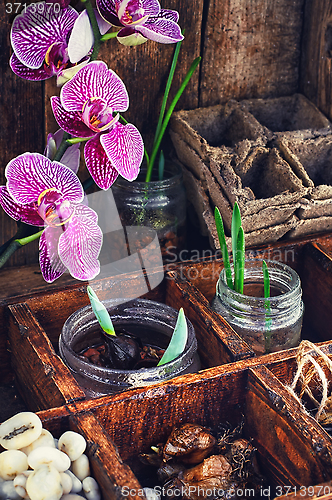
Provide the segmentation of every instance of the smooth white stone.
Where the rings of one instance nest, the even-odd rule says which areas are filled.
[[[72,462],[71,466],[71,470],[80,480],[81,481],[90,475],[90,468],[89,459],[86,454],[82,454],[78,459]]]
[[[37,448],[31,452],[28,456],[28,463],[31,468],[35,469],[44,464],[49,464],[55,467],[57,471],[62,472],[66,471],[70,467],[71,463],[70,458],[66,454],[55,448],[44,446]]]
[[[61,484],[63,488],[63,494],[69,494],[72,490],[73,485],[73,481],[71,477],[66,473],[65,472],[61,472],[60,474],[61,480]]]
[[[17,450],[30,445],[35,440],[40,436],[42,429],[42,423],[39,417],[35,413],[29,412],[21,412],[8,419],[0,425],[0,443],[3,448],[8,449],[15,449]]]
[[[38,469],[34,470],[32,474],[28,477],[26,485],[26,489],[29,496],[31,500],[60,500],[63,493],[63,489],[61,485],[61,478],[59,473],[54,466],[50,465],[41,465]]]
[[[14,449],[10,450],[7,450],[1,453],[0,454],[0,475],[2,479],[7,480],[13,480],[17,474],[27,469],[28,469],[28,460],[26,454],[21,451]]]
[[[61,498],[61,500],[82,500],[82,498],[86,498],[81,496],[82,495],[74,494],[70,493],[70,494],[63,495]]]
[[[82,491],[82,484],[80,480],[69,470],[68,470],[64,473],[67,474],[71,477],[73,485],[72,488],[72,492],[75,493],[80,493],[78,492]]]
[[[55,442],[52,434],[46,429],[42,429],[40,436],[28,446],[21,448],[21,452],[22,451],[28,455],[35,449],[42,446],[47,446],[55,448]]]
[[[0,485],[0,498],[4,499],[13,500],[21,500],[21,498],[16,491],[14,486],[13,481],[3,481]]]
[[[34,471],[30,470],[27,470],[22,472],[16,476],[13,482],[15,489],[19,496],[23,498],[28,498],[28,495],[26,489],[26,483],[28,476]]]
[[[73,431],[67,431],[61,435],[59,439],[58,445],[58,449],[67,454],[72,461],[77,460],[84,452],[86,448],[86,441],[82,435],[77,433]]]
[[[88,500],[100,500],[101,498],[99,487],[97,482],[93,477],[89,476],[82,481],[83,489],[85,495]]]

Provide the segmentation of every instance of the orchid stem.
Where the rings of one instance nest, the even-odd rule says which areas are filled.
[[[98,55],[101,43],[101,35],[96,18],[92,5],[90,1],[91,0],[81,0],[82,3],[84,3],[89,17],[94,37],[94,46],[93,51],[90,57],[90,61],[96,60]]]
[[[67,139],[66,142],[68,145],[69,146],[73,145],[78,143],[85,142],[91,139],[91,137],[74,137],[76,138]]]
[[[114,31],[116,32],[107,33],[101,36],[100,41],[103,42],[116,37],[118,33],[118,31]]]
[[[43,230],[29,236],[19,239],[15,239],[11,241],[11,242],[3,253],[0,258],[0,269],[4,265],[14,252],[26,244],[30,242],[35,240],[40,237],[43,231]]]
[[[59,147],[56,152],[55,157],[54,155],[53,161],[58,161],[59,163],[63,155],[67,149],[70,145],[70,144],[66,142],[70,139],[70,134],[66,132],[64,132],[62,141],[61,142]]]

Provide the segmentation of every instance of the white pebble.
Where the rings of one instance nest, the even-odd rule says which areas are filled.
[[[80,493],[78,492],[82,491],[82,484],[80,480],[69,470],[68,470],[64,473],[67,474],[71,477],[72,481],[72,490],[70,490],[74,493]]]
[[[68,474],[64,472],[60,472],[61,484],[63,488],[63,494],[68,494],[72,491],[73,483],[72,479]]]
[[[38,469],[34,470],[32,474],[28,477],[26,485],[26,489],[29,496],[31,500],[60,500],[63,492],[63,489],[61,485],[61,481],[60,474],[53,465],[41,465]]]
[[[71,463],[70,458],[66,454],[55,448],[45,446],[39,447],[32,451],[28,456],[28,463],[31,468],[34,469],[38,468],[40,465],[47,464],[54,466],[57,471],[62,472],[68,469]]]
[[[32,451],[38,447],[45,446],[49,446],[55,448],[55,442],[53,437],[51,433],[46,429],[42,429],[40,436],[28,446],[21,448],[21,452],[22,451],[28,455]]]
[[[28,498],[28,495],[26,489],[26,484],[28,476],[34,471],[31,470],[26,470],[17,475],[14,480],[13,483],[16,491],[21,498]]]
[[[82,500],[82,498],[86,498],[80,495],[76,494],[66,494],[61,497],[61,500]]]
[[[0,425],[0,443],[3,448],[8,449],[20,449],[29,445],[40,436],[42,429],[42,423],[39,417],[35,413],[29,412],[21,412],[8,419]]]
[[[84,492],[87,499],[90,500],[100,500],[101,498],[99,487],[97,482],[93,477],[89,476],[89,477],[85,478],[82,483]]]
[[[90,475],[90,468],[89,459],[86,454],[82,454],[78,459],[72,462],[71,466],[71,470],[81,481]]]
[[[28,460],[26,454],[18,450],[12,449],[0,453],[0,477],[5,480],[10,480],[14,479],[16,475],[25,470],[28,469]]]
[[[58,445],[58,449],[67,454],[72,461],[77,460],[84,452],[86,448],[86,441],[82,435],[77,433],[73,431],[67,431],[63,433],[59,439]]]
[[[4,499],[13,500],[21,500],[21,498],[16,491],[12,480],[8,481],[4,481],[0,483],[0,498]]]

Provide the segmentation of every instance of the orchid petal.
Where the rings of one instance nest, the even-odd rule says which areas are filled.
[[[144,10],[144,15],[155,16],[157,16],[161,10],[160,4],[158,0],[142,0],[142,6]]]
[[[85,146],[84,152],[85,160],[86,165],[89,171],[91,176],[94,180],[97,185],[102,189],[107,190],[114,182],[118,176],[118,173],[108,158],[105,151],[100,142],[100,136],[98,135],[94,138],[89,140]]]
[[[18,76],[24,79],[34,81],[41,81],[49,78],[53,75],[42,67],[38,69],[33,69],[29,68],[22,63],[21,62],[14,53],[11,57],[9,61],[10,66],[13,72]]]
[[[7,178],[7,189],[16,202],[23,204],[29,204],[37,201],[41,193],[47,189],[54,188],[60,192],[68,201],[79,202],[83,200],[84,192],[81,184],[75,173],[63,164],[56,162],[52,162],[44,156],[38,153],[25,153],[10,161],[5,170],[5,174]]]
[[[116,12],[115,5],[113,0],[96,0],[96,5],[99,13],[102,18],[113,26],[117,26],[118,27],[122,26],[121,22],[120,22]]]
[[[50,46],[57,42],[66,43],[67,35],[71,30],[78,15],[75,9],[69,6],[58,13],[49,5],[45,2],[38,2],[27,6],[23,12],[14,19],[11,31],[11,41],[13,49],[17,57],[23,64],[32,69],[38,69],[43,63],[47,52]]]
[[[100,14],[97,9],[94,9],[94,11],[96,18],[99,30],[101,35],[104,35],[113,25],[105,20]]]
[[[176,23],[178,22],[179,18],[179,14],[176,10],[161,9],[160,14],[159,12],[158,17],[166,18],[171,20]]]
[[[135,126],[131,124],[123,125],[117,122],[117,125],[109,132],[100,136],[100,141],[107,155],[113,166],[121,176],[130,181],[133,181],[138,175],[140,166],[143,159],[144,151],[144,146],[142,138],[139,132]]]
[[[54,116],[59,126],[64,130],[70,134],[76,137],[90,137],[94,135],[93,131],[85,125],[80,116],[77,112],[69,112],[64,109],[61,104],[59,97],[53,96],[51,99],[51,104]]]
[[[93,46],[94,42],[94,37],[91,25],[88,14],[85,9],[79,16],[76,20],[72,29],[68,43],[68,53],[71,63],[77,63],[87,55]]]
[[[63,232],[63,226],[58,226],[56,227],[46,227],[39,240],[39,261],[42,274],[45,281],[51,283],[54,281],[67,271],[58,254],[58,244],[60,236]]]
[[[97,223],[98,217],[95,211],[79,203],[75,208],[75,214],[67,225],[65,230],[60,236],[58,248],[60,259],[74,278],[81,280],[89,280],[94,278],[100,271],[100,265],[98,258],[101,249],[103,237],[102,232]]]
[[[48,134],[46,147],[44,151],[44,155],[52,161],[55,156],[56,152],[58,147],[56,141],[55,134]]]
[[[57,87],[60,87],[66,83],[84,66],[88,64],[89,60],[88,56],[86,59],[79,64],[76,65],[72,67],[67,68],[61,71],[57,76]]]
[[[93,61],[84,67],[67,83],[61,88],[60,98],[62,106],[68,111],[82,111],[83,106],[88,99],[99,98],[103,99],[111,109],[119,112],[123,112],[127,110],[129,105],[129,97],[125,85],[115,72],[107,68],[107,64],[102,61]]]
[[[17,221],[20,220],[25,223],[34,226],[44,226],[44,221],[39,215],[37,210],[35,204],[22,205],[22,204],[16,202],[11,196],[5,186],[0,186],[0,204],[5,212],[12,218]]]
[[[172,21],[166,18],[161,18],[150,18],[144,25],[140,25],[136,26],[136,30],[138,31],[145,37],[156,42],[163,43],[174,43],[183,40],[184,38],[181,32],[179,25]]]
[[[146,42],[148,39],[144,37],[143,36],[142,34],[129,27],[127,27],[120,30],[117,35],[117,39],[122,45],[127,46],[135,46],[140,45]]]

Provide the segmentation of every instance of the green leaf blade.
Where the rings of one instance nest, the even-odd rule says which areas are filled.
[[[87,291],[93,311],[101,327],[107,334],[115,336],[115,330],[112,322],[108,312],[104,305],[99,300],[97,296],[93,290],[89,285]]]
[[[233,285],[232,275],[229,258],[225,235],[223,221],[218,207],[215,207],[215,212],[214,212],[216,228],[217,232],[224,265],[226,277],[227,286],[232,289],[234,288]]]
[[[244,231],[241,225],[238,231],[238,236],[236,241],[235,254],[234,278],[235,285],[234,287],[236,292],[243,294],[244,284],[244,275],[245,253],[245,242]]]
[[[232,250],[234,268],[236,264],[237,252],[237,242],[239,230],[242,225],[241,216],[239,208],[237,202],[235,202],[233,209],[231,227]]]
[[[187,342],[188,334],[188,328],[186,319],[183,308],[180,308],[178,315],[176,324],[169,344],[167,348],[157,366],[161,366],[173,360],[181,354],[184,350]]]
[[[266,260],[263,260],[262,267],[263,272],[264,288],[264,298],[269,298],[270,296],[270,279],[269,274],[268,267],[265,261]]]

